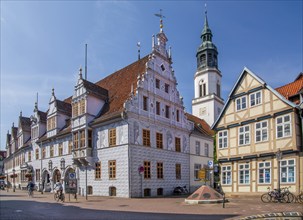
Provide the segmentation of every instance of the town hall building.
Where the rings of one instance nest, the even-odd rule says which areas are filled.
[[[30,117],[25,117],[20,114],[18,126],[13,125],[7,136],[7,143],[6,147],[8,155],[5,161],[5,168],[8,182],[14,187],[24,188],[29,180],[34,181],[41,191],[52,191],[55,183],[60,180],[63,184],[66,192],[72,190],[81,195],[116,196],[121,197],[142,197],[171,195],[175,187],[184,186],[192,192],[203,184],[198,177],[198,171],[213,159],[213,134],[209,126],[204,120],[185,112],[183,100],[177,88],[177,79],[172,66],[171,52],[167,50],[167,37],[163,30],[162,18],[159,33],[152,38],[152,49],[150,54],[94,83],[84,79],[80,68],[73,94],[64,100],[57,99],[54,88],[52,91],[47,112],[40,111],[36,102],[34,109],[34,114]],[[211,75],[216,78],[215,83],[220,83],[220,73],[217,69],[217,64],[212,64],[202,73],[197,74],[200,82],[205,75]],[[215,49],[206,52],[212,53],[212,57],[217,56]],[[221,97],[218,93],[210,96]]]

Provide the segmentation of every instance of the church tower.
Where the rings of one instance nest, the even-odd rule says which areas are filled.
[[[196,58],[197,56],[197,70],[194,77],[194,98],[192,101],[192,114],[204,120],[211,126],[219,115],[223,107],[224,103],[223,99],[221,97],[221,80],[222,76],[220,71],[218,68],[218,53],[217,49],[215,45],[212,41],[212,33],[208,23],[207,14],[206,10],[205,15],[204,27],[202,32],[201,37],[202,42],[197,51]]]

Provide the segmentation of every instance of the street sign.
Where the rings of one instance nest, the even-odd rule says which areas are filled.
[[[76,173],[72,172],[73,173],[69,173],[65,181],[65,192],[71,194],[76,194],[77,192],[77,184]]]
[[[213,166],[213,161],[211,160],[208,161],[208,165],[211,169]]]

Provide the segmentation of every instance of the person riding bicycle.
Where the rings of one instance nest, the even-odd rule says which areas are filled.
[[[27,187],[28,191],[31,192],[34,190],[35,184],[33,182],[29,181]]]
[[[54,186],[54,190],[56,194],[57,192],[59,196],[61,196],[63,191],[63,187],[60,181],[58,180]]]

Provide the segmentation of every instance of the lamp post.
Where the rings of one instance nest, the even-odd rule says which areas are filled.
[[[282,158],[282,153],[279,148],[278,151],[276,153],[277,164],[278,172],[278,187],[279,197],[280,195],[280,161]]]
[[[15,169],[13,169],[13,192],[15,192]]]

